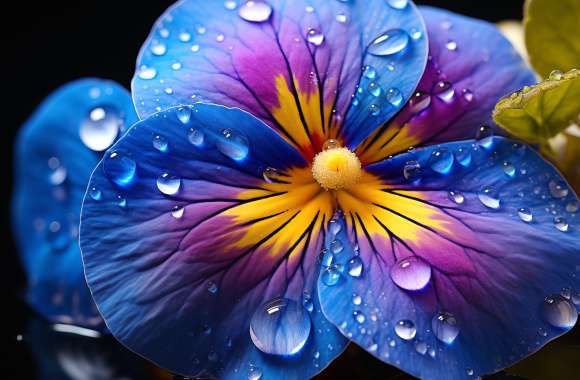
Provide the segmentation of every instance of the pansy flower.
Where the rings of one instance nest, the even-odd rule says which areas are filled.
[[[131,98],[127,91],[114,82],[95,79],[83,79],[71,83],[57,90],[46,99],[21,129],[15,148],[15,183],[12,206],[12,224],[21,259],[27,278],[27,290],[26,299],[33,309],[49,321],[96,328],[105,327],[86,285],[78,242],[78,227],[82,200],[92,171],[100,159],[101,153],[111,146],[126,128],[137,120]]]
[[[132,93],[141,120],[108,152],[93,173],[89,186],[103,194],[99,199],[86,195],[82,211],[80,241],[89,287],[111,332],[131,349],[171,371],[188,376],[214,376],[225,379],[303,379],[316,375],[352,341],[382,360],[424,379],[460,379],[481,376],[512,364],[570,328],[576,322],[575,292],[579,287],[579,234],[575,216],[565,207],[578,201],[558,172],[529,147],[489,133],[490,113],[499,97],[533,81],[533,75],[508,43],[492,25],[435,9],[420,9],[407,0],[335,1],[184,1],[175,4],[160,18],[140,54]],[[115,198],[120,192],[128,203],[120,208]]]

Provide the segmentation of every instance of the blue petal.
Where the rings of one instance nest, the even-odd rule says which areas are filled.
[[[134,122],[137,118],[128,92],[116,83],[95,79],[84,79],[66,85],[54,92],[38,109],[22,128],[19,134],[15,150],[15,185],[12,203],[12,222],[19,252],[28,280],[28,300],[32,307],[49,320],[91,326],[101,325],[102,321],[95,307],[85,282],[80,252],[77,242],[81,203],[91,172],[99,160],[99,153],[89,148],[82,140],[95,149],[106,148],[111,145],[123,127]]]
[[[363,206],[353,207],[354,202],[337,198],[344,215],[330,227],[326,247],[336,254],[325,262],[331,266],[320,274],[319,293],[324,314],[347,336],[380,359],[423,379],[470,379],[494,372],[526,357],[571,328],[576,322],[580,296],[580,225],[578,221],[578,198],[557,171],[530,148],[502,138],[493,138],[479,141],[466,141],[419,149],[373,165],[367,168],[374,178],[349,191],[351,196],[360,200]]]
[[[320,188],[293,172],[309,171],[303,158],[275,132],[245,112],[216,105],[198,104],[170,109],[151,116],[133,127],[106,155],[93,174],[83,205],[80,239],[88,284],[110,331],[127,347],[170,370],[187,376],[218,376],[224,379],[244,379],[261,374],[263,378],[296,379],[312,376],[323,369],[346,346],[346,340],[322,315],[314,295],[318,268],[315,262],[323,242],[322,228],[326,215],[311,202],[307,206],[299,195]],[[126,207],[118,207],[118,193],[126,200]],[[100,192],[101,198],[90,197],[92,187]]]
[[[177,3],[161,17],[139,54],[137,71],[133,81],[133,94],[139,114],[143,117],[168,107],[200,101],[238,107],[251,113],[279,132],[308,157],[318,152],[326,139],[338,137],[350,146],[354,146],[398,112],[412,94],[424,69],[427,56],[427,39],[423,20],[411,0],[388,1],[382,0],[350,1],[307,0],[269,0],[265,2],[234,2],[185,0]]]

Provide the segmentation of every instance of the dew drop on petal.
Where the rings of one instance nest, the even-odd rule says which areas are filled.
[[[171,213],[174,218],[179,219],[183,216],[185,208],[181,206],[174,206],[171,212]]]
[[[471,164],[472,160],[472,156],[471,151],[472,150],[461,147],[456,150],[455,154],[455,158],[457,162],[461,165],[465,167],[467,167]]]
[[[454,203],[459,204],[463,204],[465,200],[465,196],[459,191],[450,191],[449,193],[449,197]]]
[[[252,22],[260,23],[269,20],[273,12],[272,8],[266,1],[256,0],[249,0],[244,3],[239,7],[238,14],[241,18],[247,21]]]
[[[311,322],[309,314],[306,309],[293,300],[282,298],[276,298],[265,303],[256,310],[253,315],[250,322],[250,333],[251,339],[255,346],[261,351],[267,354],[284,356],[296,354],[303,348],[307,341],[311,330]]]
[[[392,29],[376,37],[371,43],[368,48],[368,53],[377,56],[390,56],[402,52],[408,46],[410,38],[406,32],[400,29]]]
[[[415,344],[415,351],[421,355],[425,355],[427,352],[428,348],[426,343],[422,341],[416,341]]]
[[[329,223],[328,224],[328,231],[332,234],[336,236],[342,229],[341,225],[339,221],[335,219],[331,219]]]
[[[559,328],[568,329],[573,327],[576,323],[578,317],[578,313],[576,308],[570,301],[558,294],[547,296],[541,306],[541,314],[543,319],[552,326]]]
[[[447,42],[446,45],[445,45],[448,50],[452,51],[456,51],[457,49],[457,43],[455,41],[451,40]]]
[[[152,143],[154,148],[161,152],[167,152],[168,148],[168,142],[166,138],[160,135],[156,134],[153,138],[153,142]]]
[[[453,165],[454,161],[454,156],[452,152],[445,148],[441,148],[434,151],[431,156],[429,163],[432,170],[441,174],[447,174],[451,169]]]
[[[429,94],[419,91],[414,94],[409,101],[410,110],[414,113],[419,113],[423,111],[428,108],[431,104],[431,97]]]
[[[433,317],[432,322],[432,328],[433,332],[438,339],[442,342],[449,344],[453,343],[460,331],[457,325],[457,321],[453,314],[446,312],[441,312]]]
[[[389,103],[395,107],[399,107],[402,103],[404,99],[402,94],[401,91],[396,88],[391,88],[386,91],[386,99]]]
[[[146,65],[143,65],[139,67],[138,74],[137,74],[140,79],[145,80],[150,80],[154,79],[157,75],[157,72],[155,68],[150,67]]]
[[[400,320],[395,324],[394,328],[396,335],[400,338],[404,340],[411,340],[415,337],[416,333],[416,329],[415,325],[412,321],[408,320]]]
[[[160,192],[166,195],[174,195],[180,190],[181,184],[181,179],[168,173],[164,173],[158,177],[156,183],[158,188]]]
[[[166,54],[167,50],[167,48],[165,44],[155,41],[154,40],[151,46],[151,50],[152,54],[158,56],[162,56]]]
[[[387,2],[392,8],[396,9],[401,10],[407,7],[408,3],[408,0],[387,0]]]
[[[403,170],[403,174],[406,180],[410,181],[414,181],[420,178],[421,176],[422,171],[421,166],[418,161],[413,160],[406,162],[406,163]]]
[[[338,267],[335,265],[331,265],[331,266],[324,268],[322,272],[321,277],[323,283],[328,286],[332,286],[336,285],[339,281],[341,277],[340,271]]]
[[[495,192],[492,188],[486,187],[481,191],[477,194],[478,198],[483,205],[491,209],[497,209],[499,208],[501,203],[499,198]]]
[[[377,76],[377,72],[375,68],[372,66],[368,65],[366,66],[365,66],[363,70],[363,74],[366,78],[371,79],[375,79]]]
[[[113,108],[109,107],[96,107],[90,111],[89,115],[81,124],[79,132],[80,137],[85,146],[94,151],[100,152],[109,148],[118,136],[119,131],[123,124],[123,120]]]
[[[188,124],[191,118],[191,108],[189,107],[181,107],[177,109],[176,113],[178,118],[180,122],[184,124]]]
[[[232,159],[236,161],[242,160],[246,158],[249,152],[249,142],[246,136],[236,132],[231,129],[223,129],[221,138],[216,142],[217,149],[223,154]]]
[[[528,223],[533,221],[533,215],[531,209],[527,208],[528,207],[518,208],[518,215],[521,220]]]
[[[320,46],[324,42],[325,38],[324,34],[320,31],[314,28],[310,28],[307,33],[307,41],[312,44],[316,46]]]
[[[502,168],[505,174],[509,177],[514,177],[516,173],[516,169],[514,165],[510,162],[507,161],[502,163]]]
[[[435,84],[435,85],[433,89],[433,92],[438,98],[447,103],[449,103],[453,100],[455,93],[454,89],[451,83],[447,81],[440,81]]]
[[[262,380],[263,375],[263,371],[260,368],[256,367],[251,367],[248,372],[248,380]]]
[[[107,177],[118,186],[125,187],[131,184],[136,175],[137,165],[133,159],[119,152],[114,151],[108,154],[105,158],[103,164],[104,171]]]
[[[390,277],[397,286],[405,290],[415,291],[423,289],[430,282],[431,276],[431,266],[426,262],[420,258],[415,256],[411,256],[397,261],[391,268],[390,273]]]
[[[349,275],[356,278],[360,277],[363,271],[363,263],[360,257],[359,256],[355,256],[349,260],[347,266]]]
[[[195,128],[190,128],[188,132],[188,139],[191,144],[195,146],[199,146],[203,145],[205,137],[204,133],[200,130]]]
[[[478,142],[479,145],[485,148],[490,148],[493,142],[493,131],[490,126],[485,125],[481,125],[478,129],[475,137]]]
[[[550,193],[554,198],[558,199],[563,198],[567,196],[569,192],[567,185],[563,182],[554,180],[551,180],[548,185],[549,187]]]
[[[566,219],[562,217],[555,217],[554,220],[554,224],[555,228],[562,232],[567,232],[569,228],[569,225]]]
[[[580,206],[580,203],[577,201],[572,201],[568,203],[567,203],[565,208],[568,213],[575,213],[579,210]]]

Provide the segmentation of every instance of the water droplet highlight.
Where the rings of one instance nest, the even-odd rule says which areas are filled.
[[[436,83],[433,89],[433,92],[438,98],[447,103],[449,103],[453,100],[455,93],[454,89],[451,83],[446,81],[438,81],[440,82]]]
[[[314,28],[310,28],[307,33],[307,41],[312,44],[316,46],[321,46],[324,41],[325,37],[323,33],[318,30]]]
[[[449,193],[449,197],[454,203],[459,204],[463,204],[465,200],[464,194],[458,191],[450,191]]]
[[[109,107],[98,107],[91,110],[87,118],[81,124],[79,132],[80,137],[85,146],[94,151],[100,152],[109,148],[118,136],[119,131],[123,124],[123,120],[113,108]]]
[[[176,219],[179,219],[183,216],[185,208],[181,206],[174,206],[171,212],[172,216]]]
[[[396,323],[394,328],[396,335],[400,338],[404,340],[411,340],[415,337],[416,333],[416,329],[415,325],[412,321],[408,320],[401,320]]]
[[[453,165],[454,161],[454,156],[449,150],[445,148],[441,148],[434,151],[431,156],[429,164],[432,170],[441,174],[447,174],[451,169]]]
[[[431,103],[431,96],[423,92],[419,91],[414,94],[409,101],[410,110],[414,113],[419,113],[423,111],[429,107]]]
[[[551,180],[548,185],[549,187],[550,193],[554,198],[558,199],[566,197],[569,193],[568,186],[567,188],[566,183],[560,181],[552,180]]]
[[[401,91],[395,88],[390,88],[386,93],[386,100],[392,105],[396,107],[399,107],[402,103],[404,99],[402,94]]]
[[[528,223],[532,221],[533,219],[533,215],[531,209],[527,208],[523,207],[525,208],[519,208],[518,211],[518,215],[521,220]]]
[[[181,179],[168,173],[164,173],[158,177],[156,183],[158,188],[160,192],[166,195],[175,195],[180,190],[181,184]]]
[[[493,189],[486,187],[481,191],[477,194],[480,201],[483,205],[491,209],[499,209],[501,203],[499,198]]]
[[[457,321],[453,314],[446,312],[441,312],[433,317],[432,322],[432,328],[433,332],[438,339],[442,342],[449,344],[453,343],[453,342],[459,334],[460,331],[457,325]]]
[[[390,276],[394,283],[399,287],[405,290],[416,291],[425,288],[430,281],[431,275],[431,266],[426,262],[420,258],[415,256],[412,256],[405,258],[398,261],[391,267]]]
[[[576,308],[570,301],[558,294],[554,294],[545,298],[541,308],[541,314],[543,319],[552,326],[559,328],[568,329],[573,327],[576,323],[578,317],[578,313]]]
[[[335,265],[330,265],[332,266],[329,266],[323,270],[321,275],[321,279],[324,284],[328,286],[332,286],[336,285],[339,281],[341,276],[339,268]]]
[[[251,1],[247,1],[239,7],[238,14],[241,18],[247,21],[252,22],[260,23],[269,20],[272,14],[273,10],[269,4],[264,1],[260,1],[258,0],[254,1],[250,0]]]
[[[140,79],[145,80],[150,80],[154,79],[157,75],[157,73],[156,69],[145,65],[141,65],[139,69],[137,74]]]
[[[363,271],[363,263],[360,257],[358,256],[354,256],[356,257],[351,258],[348,263],[348,272],[351,277],[355,277],[356,278],[360,277]]]

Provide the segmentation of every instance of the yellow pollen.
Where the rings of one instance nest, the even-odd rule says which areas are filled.
[[[316,155],[312,167],[312,173],[315,180],[326,190],[337,190],[349,187],[355,184],[360,180],[362,172],[361,163],[356,154],[345,148],[340,147],[324,150]]]

